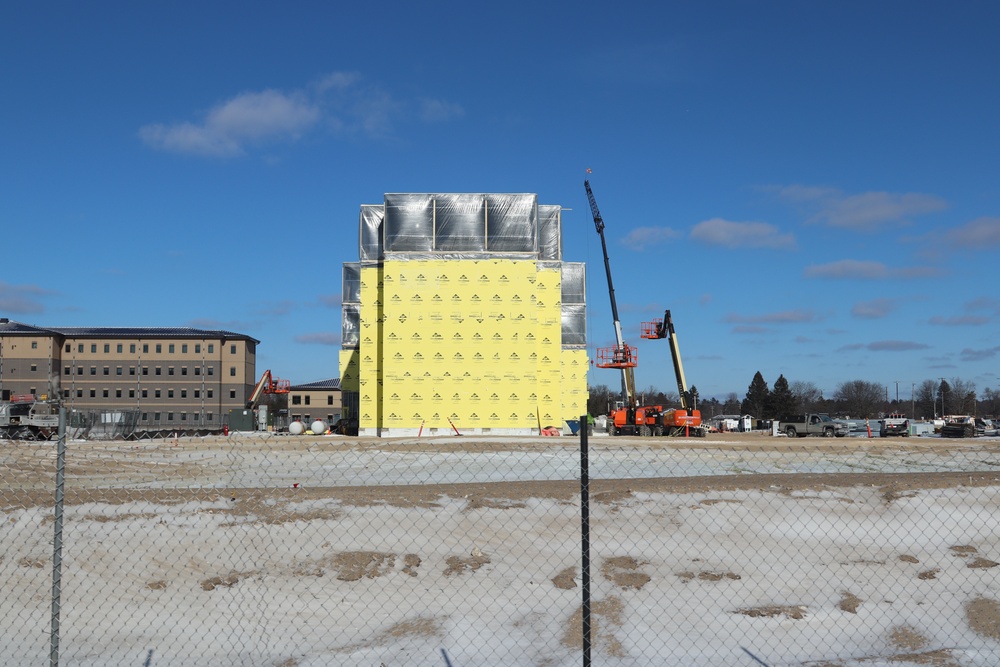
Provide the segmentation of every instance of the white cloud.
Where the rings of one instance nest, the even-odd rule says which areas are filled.
[[[244,93],[211,109],[202,123],[185,122],[172,125],[152,124],[140,128],[140,136],[149,146],[172,152],[221,157],[243,154],[247,145],[275,139],[295,139],[318,122],[321,114],[319,108],[298,94],[288,95],[271,89],[256,93]]]
[[[834,227],[853,229],[859,231],[872,231],[881,226],[908,224],[910,217],[927,214],[942,210],[947,207],[947,203],[939,197],[920,193],[895,193],[880,191],[871,191],[850,196],[835,188],[792,185],[775,189],[780,198],[796,203],[809,205],[815,210],[809,221],[822,223]]]
[[[738,222],[730,221],[720,218],[714,218],[697,223],[691,231],[691,237],[702,242],[732,248],[759,248],[790,249],[796,246],[793,234],[781,234],[776,226],[762,222]]]
[[[993,250],[1000,247],[1000,217],[981,217],[966,224],[961,227],[951,230],[946,235],[947,241],[959,245],[959,248],[952,248],[956,251],[977,250]]]
[[[643,251],[662,244],[681,236],[681,233],[671,228],[665,227],[640,227],[633,230],[622,239],[621,243],[636,251]]]
[[[885,298],[878,298],[872,300],[859,302],[854,305],[851,310],[852,315],[859,318],[868,319],[878,319],[886,316],[896,309],[897,305],[896,300]]]
[[[13,285],[0,280],[0,312],[15,314],[30,314],[44,312],[44,304],[38,299],[55,293],[35,285]]]
[[[862,279],[868,280],[888,278],[889,274],[887,267],[882,262],[851,260],[841,260],[825,264],[808,266],[804,271],[804,276],[808,278],[847,279]]]
[[[231,157],[245,154],[251,147],[269,143],[294,141],[309,132],[321,127],[343,134],[383,138],[392,134],[396,125],[402,122],[444,122],[462,117],[465,111],[459,104],[443,99],[419,98],[401,100],[377,84],[365,84],[360,74],[353,72],[331,72],[300,90],[285,92],[272,89],[243,93],[221,103],[209,110],[201,120],[189,120],[172,123],[151,123],[139,128],[139,136],[149,147],[170,152],[213,157]]]

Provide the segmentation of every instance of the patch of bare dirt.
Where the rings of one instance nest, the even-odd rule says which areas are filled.
[[[577,586],[575,579],[576,579],[577,570],[576,567],[570,567],[563,570],[554,577],[551,580],[555,587],[564,590],[569,590]]]
[[[973,555],[978,554],[978,550],[975,546],[969,545],[957,545],[949,547],[949,549],[954,555],[959,556]]]
[[[384,645],[408,637],[418,637],[422,638],[441,637],[444,633],[442,621],[434,617],[423,616],[398,622],[380,631],[368,640],[364,642],[345,646],[337,649],[341,652],[354,652],[360,649]]]
[[[241,579],[252,575],[252,572],[232,572],[226,575],[212,577],[202,581],[200,585],[203,590],[210,591],[220,587],[231,587],[238,583]]]
[[[444,572],[445,576],[453,576],[461,574],[468,570],[474,572],[481,568],[482,566],[491,562],[490,557],[476,548],[471,553],[469,557],[465,558],[454,556],[449,557],[446,561],[447,566]]]
[[[638,561],[630,556],[621,556],[606,559],[602,565],[601,572],[604,577],[623,588],[640,589],[651,580],[651,576],[638,569],[647,563]]]
[[[843,596],[838,604],[838,608],[843,611],[849,613],[856,614],[858,608],[863,601],[862,599],[847,591],[842,592]]]
[[[902,562],[913,563],[915,564],[921,562],[917,558],[911,555],[901,554],[898,559]]]
[[[737,609],[734,613],[736,613],[755,618],[783,616],[790,619],[799,620],[805,617],[807,609],[805,606],[781,605],[767,605],[758,607],[744,608]]]
[[[1000,604],[995,600],[984,598],[978,598],[966,604],[965,611],[967,620],[971,629],[978,634],[996,640],[1000,640]]]
[[[707,571],[703,571],[696,573],[688,571],[677,573],[677,575],[685,584],[695,579],[702,581],[716,582],[724,579],[733,580],[740,580],[741,576],[732,572]]]
[[[934,568],[929,570],[923,571],[918,574],[918,579],[923,580],[931,580],[936,579],[937,574],[940,572],[940,568]]]
[[[359,552],[344,552],[333,555],[331,566],[338,570],[337,579],[343,581],[357,581],[363,578],[373,579],[391,572],[395,564],[395,554],[365,551]]]
[[[897,648],[912,651],[917,651],[927,646],[928,642],[927,638],[913,628],[906,626],[900,626],[891,629],[889,638],[891,643]]]
[[[167,582],[164,580],[157,580],[151,581],[146,584],[147,588],[154,590],[165,590],[167,587]]]
[[[967,567],[974,569],[986,569],[995,567],[1000,564],[994,561],[984,558],[978,557],[968,563]]]
[[[616,635],[617,631],[622,627],[624,618],[624,604],[620,598],[613,596],[604,600],[594,601],[591,606],[591,642],[593,647],[599,647],[600,651],[614,657],[625,657],[626,653],[623,645]],[[583,644],[583,610],[582,605],[567,621],[562,643],[565,647],[579,651]]]

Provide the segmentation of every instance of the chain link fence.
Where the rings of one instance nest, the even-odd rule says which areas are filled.
[[[581,444],[576,437],[446,437],[382,439],[236,433],[227,438],[172,438],[150,441],[68,441],[62,514],[55,512],[58,443],[1,441],[0,450],[0,665],[341,665],[402,666],[743,665],[827,667],[1000,665],[1000,494],[1000,439],[793,439],[730,433],[695,439],[591,436],[587,448],[586,493],[581,493]]]

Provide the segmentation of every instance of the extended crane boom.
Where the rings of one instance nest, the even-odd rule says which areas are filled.
[[[636,396],[634,376],[634,369],[637,361],[635,348],[624,342],[616,301],[604,229],[605,225],[588,180],[585,180],[585,187],[597,232],[601,239],[603,256],[607,279],[615,331],[615,347],[610,350],[598,350],[597,366],[604,368],[620,368],[622,373],[622,398],[629,417],[628,421],[632,421],[636,406]]]
[[[687,390],[685,377],[677,339],[671,313],[668,308],[662,321],[653,320],[650,335],[644,330],[642,336],[650,338],[667,339],[669,344],[681,408],[687,411],[693,410],[691,393]]]

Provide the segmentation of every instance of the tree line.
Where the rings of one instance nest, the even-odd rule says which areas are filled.
[[[979,395],[973,382],[957,378],[938,378],[910,384],[910,397],[898,398],[899,384],[894,387],[863,380],[853,380],[840,383],[829,399],[813,382],[803,381],[790,382],[781,374],[770,388],[761,373],[757,370],[742,400],[733,391],[722,398],[699,399],[696,386],[690,388],[689,404],[694,404],[705,419],[715,415],[732,415],[743,414],[762,419],[777,419],[783,416],[801,413],[823,413],[846,418],[879,418],[886,414],[903,414],[912,419],[927,420],[946,415],[974,415],[990,417],[1000,414],[1000,391],[988,387]],[[621,398],[620,392],[612,391],[606,384],[589,386],[588,411],[591,415],[607,414]],[[677,392],[663,392],[651,386],[637,393],[638,405],[657,405],[680,408],[680,401]]]

